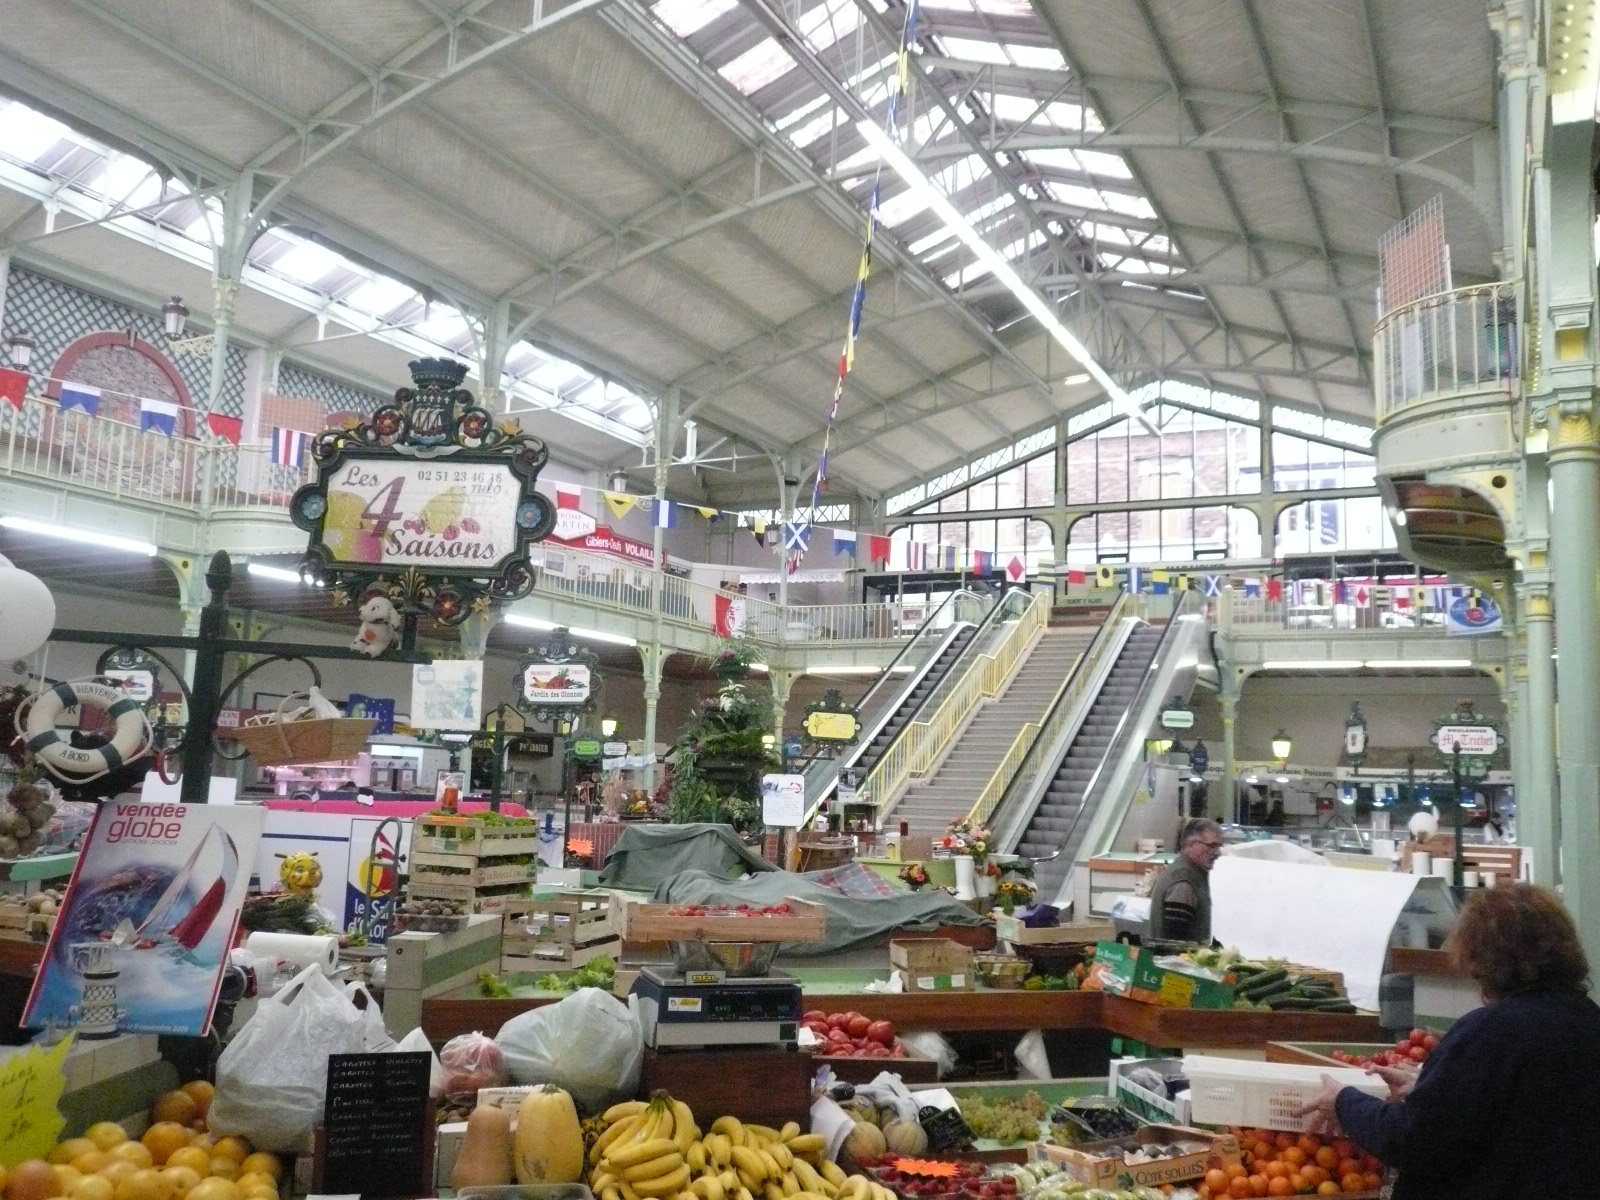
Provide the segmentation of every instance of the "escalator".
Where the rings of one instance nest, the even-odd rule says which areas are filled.
[[[841,770],[854,769],[863,777],[930,700],[995,611],[993,598],[962,590],[947,598],[860,697],[854,699],[862,726],[862,739],[839,755],[819,755],[804,765],[808,815],[834,791]]]
[[[1127,803],[1137,785],[1146,736],[1164,699],[1192,688],[1199,647],[1205,640],[1205,619],[1191,593],[1183,595],[1164,626],[1133,617],[1101,632],[1108,641],[1085,656],[1079,668],[1096,674],[1075,697],[1068,691],[1057,704],[1076,707],[1049,714],[1045,727],[999,806],[999,847],[1034,860],[1039,900],[1060,905],[1070,898],[1073,867],[1120,826]]]

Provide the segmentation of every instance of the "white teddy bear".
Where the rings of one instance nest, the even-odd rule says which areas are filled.
[[[387,597],[380,595],[372,595],[359,608],[361,624],[358,634],[351,643],[351,648],[373,658],[380,656],[388,649],[398,635],[402,621],[400,613]]]

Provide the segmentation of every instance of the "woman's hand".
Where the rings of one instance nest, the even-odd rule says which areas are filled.
[[[1387,1084],[1390,1090],[1389,1098],[1391,1102],[1405,1099],[1415,1087],[1419,1072],[1411,1068],[1370,1064],[1366,1068],[1367,1073],[1378,1076]]]
[[[1342,1089],[1341,1085],[1328,1076],[1323,1075],[1323,1091],[1313,1100],[1296,1111],[1294,1116],[1307,1119],[1307,1132],[1326,1136],[1340,1136],[1336,1108],[1337,1097]]]

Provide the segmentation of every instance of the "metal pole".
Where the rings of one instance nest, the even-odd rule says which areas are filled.
[[[648,654],[642,655],[646,662],[644,689],[645,712],[644,737],[647,758],[643,780],[646,793],[653,793],[655,784],[654,748],[656,744],[660,680],[659,665],[653,673],[648,669],[650,662],[659,664],[663,658],[664,529],[659,520],[660,507],[665,503],[678,419],[679,394],[676,388],[668,388],[657,400],[655,439],[654,488],[657,518],[652,530],[652,572],[651,579],[652,615],[651,642]]]
[[[503,778],[503,767],[505,750],[503,704],[494,711],[495,720],[491,738],[491,751],[494,756],[491,769],[491,785],[490,808],[492,812],[500,812]]]
[[[215,743],[215,732],[223,683],[224,639],[227,623],[226,597],[232,578],[231,561],[226,551],[219,550],[212,558],[205,575],[210,597],[200,614],[187,734],[183,743],[181,801],[185,803],[207,803]]]
[[[1548,587],[1528,587],[1522,607],[1522,617],[1526,638],[1526,693],[1523,708],[1525,769],[1517,774],[1517,840],[1532,850],[1532,881],[1549,887],[1557,882],[1561,829],[1556,762],[1556,678],[1551,600]]]
[[[1456,742],[1453,746],[1452,763],[1452,773],[1455,792],[1455,801],[1453,821],[1455,841],[1453,869],[1454,873],[1454,886],[1459,888],[1464,886],[1464,848],[1463,844],[1464,822],[1464,798],[1462,790],[1462,753],[1460,743]]]

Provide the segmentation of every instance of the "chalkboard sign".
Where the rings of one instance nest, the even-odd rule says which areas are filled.
[[[323,1123],[318,1136],[319,1159],[315,1191],[324,1194],[359,1194],[371,1197],[412,1197],[433,1195],[432,1165],[435,1130],[429,1092],[431,1054],[423,1052],[330,1055]]]

